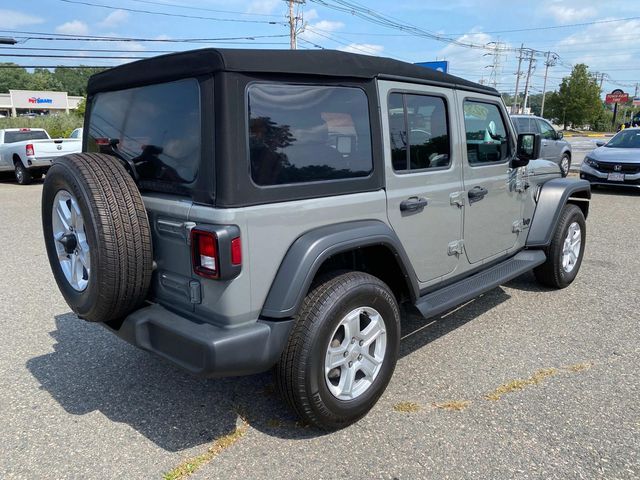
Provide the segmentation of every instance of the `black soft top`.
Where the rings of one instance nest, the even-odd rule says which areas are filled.
[[[104,91],[115,90],[187,77],[225,71],[229,72],[282,74],[369,79],[375,78],[423,83],[479,92],[492,95],[500,95],[495,89],[430,69],[393,59],[356,54],[331,50],[274,50],[252,49],[213,49],[209,48],[163,55],[130,63],[110,69],[92,76],[88,83],[88,94]]]

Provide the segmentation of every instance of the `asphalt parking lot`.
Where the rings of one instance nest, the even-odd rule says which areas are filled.
[[[0,475],[2,479],[122,478],[126,479],[175,478],[191,466],[200,467],[191,478],[345,478],[356,479],[477,478],[640,479],[640,310],[640,241],[640,193],[595,190],[592,203],[585,259],[575,283],[561,292],[540,288],[528,274],[428,323],[404,316],[401,355],[394,377],[382,399],[364,420],[342,431],[328,435],[300,425],[275,393],[271,374],[219,380],[200,380],[128,345],[100,327],[74,318],[61,297],[49,269],[41,233],[40,212],[41,184],[22,187],[10,182],[0,183],[0,325],[3,339],[0,349],[0,422],[1,426]]]
[[[568,136],[564,138],[571,144],[572,150],[572,154],[571,171],[574,171],[578,172],[586,154],[597,147],[596,145],[596,141],[608,141],[609,137],[602,136],[600,137],[574,136]]]

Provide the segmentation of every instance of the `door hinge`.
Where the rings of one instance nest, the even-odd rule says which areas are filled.
[[[458,206],[461,209],[464,205],[465,192],[463,191],[457,191],[459,192],[454,192],[450,194],[450,204]]]
[[[523,220],[518,220],[512,223],[512,232],[515,233],[519,233],[523,231],[524,229],[524,224]]]
[[[456,241],[450,242],[448,245],[448,252],[447,252],[449,256],[457,255],[461,255],[463,253],[464,249],[464,240],[458,240]]]

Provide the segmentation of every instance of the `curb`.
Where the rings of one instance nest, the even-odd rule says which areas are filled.
[[[566,133],[562,135],[565,137],[586,137],[597,138],[601,138],[606,137],[604,138],[609,138],[614,136],[614,134],[590,134],[570,133]]]

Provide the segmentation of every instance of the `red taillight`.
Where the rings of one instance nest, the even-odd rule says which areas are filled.
[[[26,147],[26,155],[29,156],[34,156],[34,149],[33,144],[27,144]]]
[[[240,237],[235,237],[231,242],[231,261],[232,265],[242,265],[242,250],[241,241]]]
[[[28,132],[32,130],[28,128],[27,128],[20,128],[19,131],[22,132]]]
[[[194,272],[199,275],[208,278],[215,278],[219,277],[217,238],[214,233],[200,230],[193,229],[191,233],[192,249],[192,259]]]
[[[96,138],[95,141],[96,145],[101,146],[106,146],[110,144],[109,139],[107,138]]]

